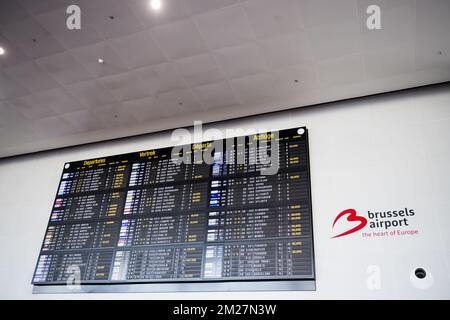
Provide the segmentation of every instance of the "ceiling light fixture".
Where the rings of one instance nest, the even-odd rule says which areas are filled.
[[[99,58],[98,61],[99,64],[103,64],[104,63],[104,59],[103,58]]]
[[[160,0],[151,0],[150,3],[151,8],[154,10],[159,11],[162,6],[162,1]]]
[[[3,47],[0,47],[0,55],[6,54],[5,53],[5,51]]]

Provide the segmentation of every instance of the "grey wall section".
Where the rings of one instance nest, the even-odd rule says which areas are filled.
[[[309,128],[317,283],[317,292],[252,292],[251,283],[247,292],[103,294],[32,295],[31,279],[63,166],[65,162],[174,145],[169,132],[8,159],[0,160],[0,298],[74,298],[107,298],[200,299],[276,298],[285,299],[344,298],[376,299],[381,298],[450,298],[450,85],[432,87],[330,104],[323,106],[224,122],[210,126],[224,131],[228,128],[280,129],[305,125]],[[363,232],[384,231],[367,227],[352,235],[331,239],[334,235],[352,225],[340,220],[335,229],[331,228],[334,219],[339,212],[347,208],[355,208],[360,215],[367,216],[367,212],[399,210],[405,207],[414,209],[415,215],[409,218],[409,226],[398,230],[419,230],[417,235],[363,237]],[[410,273],[417,267],[425,268],[428,276],[420,281]]]

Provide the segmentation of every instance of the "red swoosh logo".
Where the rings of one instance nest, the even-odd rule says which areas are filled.
[[[340,234],[333,237],[331,238],[335,238],[347,235],[355,232],[365,227],[367,223],[367,219],[366,218],[361,216],[357,216],[357,213],[355,209],[347,209],[338,214],[338,215],[335,219],[332,226],[333,228],[335,224],[343,215],[348,215],[347,220],[347,221],[352,222],[356,221],[360,222],[357,226]]]

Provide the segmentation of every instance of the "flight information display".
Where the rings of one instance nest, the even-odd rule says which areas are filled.
[[[51,285],[66,284],[75,274],[81,284],[111,284],[134,283],[241,281],[256,280],[311,280],[315,279],[308,139],[307,129],[303,127],[181,146],[149,150],[115,156],[65,163],[32,281],[36,285]]]

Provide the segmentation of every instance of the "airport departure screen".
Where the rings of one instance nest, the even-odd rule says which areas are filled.
[[[314,279],[314,269],[308,136],[306,127],[193,144],[185,146],[155,149],[120,155],[66,163],[58,187],[32,281],[36,285],[53,285],[64,284],[75,276],[84,284],[146,283],[161,282],[275,280]]]

